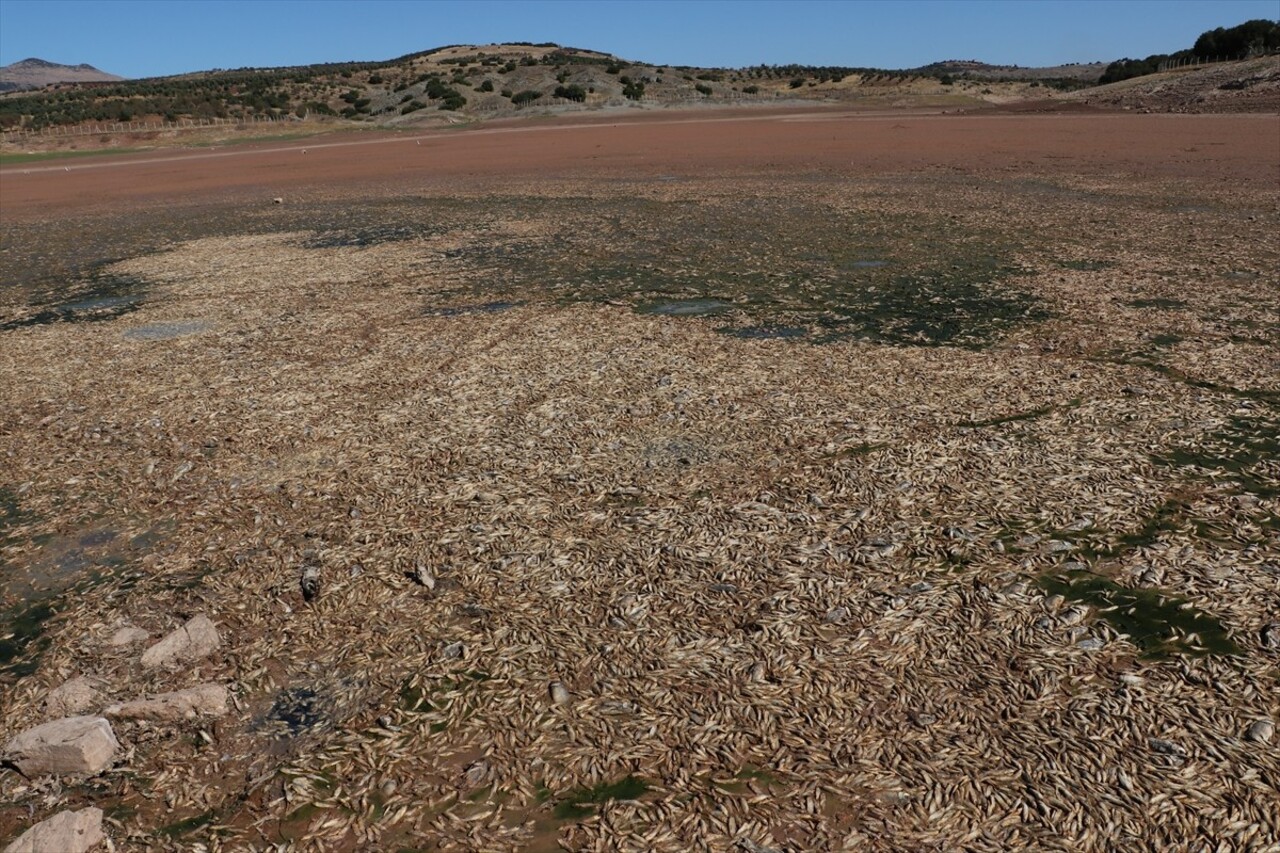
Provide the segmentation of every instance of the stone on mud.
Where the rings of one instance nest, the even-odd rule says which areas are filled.
[[[152,668],[166,666],[186,661],[194,661],[211,654],[220,645],[220,639],[215,626],[207,616],[201,614],[194,617],[181,627],[175,630],[147,650],[142,657],[143,667]]]
[[[104,710],[105,716],[129,719],[141,719],[163,721],[173,721],[203,716],[224,716],[228,711],[228,690],[221,685],[206,684],[124,703],[114,704]]]
[[[4,853],[85,853],[101,843],[104,837],[102,830],[103,811],[95,807],[88,807],[78,811],[63,811],[33,826],[5,848]]]
[[[54,720],[82,714],[92,708],[99,700],[99,692],[93,682],[83,677],[76,677],[65,682],[48,693],[45,700],[46,715]]]
[[[25,776],[98,774],[109,767],[119,745],[109,722],[103,717],[81,716],[56,720],[19,733],[5,745],[3,759],[12,762]]]
[[[149,637],[148,632],[142,629],[134,626],[126,626],[116,630],[108,640],[108,645],[114,647],[119,647],[131,645],[144,641]]]

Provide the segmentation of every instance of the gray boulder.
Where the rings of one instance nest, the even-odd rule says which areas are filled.
[[[147,668],[163,667],[196,660],[205,657],[218,648],[220,640],[216,627],[207,616],[201,614],[194,617],[181,627],[175,630],[147,650],[142,657],[142,665]]]
[[[99,697],[99,691],[93,682],[84,677],[78,677],[69,680],[49,692],[45,699],[45,709],[48,716],[57,719],[83,714],[97,704]]]
[[[228,690],[221,685],[207,684],[124,703],[110,705],[104,711],[105,716],[129,719],[142,719],[164,721],[173,721],[203,716],[224,716],[228,711]]]
[[[4,759],[13,763],[25,775],[96,775],[109,767],[119,746],[109,722],[103,717],[80,716],[56,720],[24,731],[12,738],[6,745],[3,752]]]
[[[4,853],[86,853],[104,840],[102,829],[103,812],[95,807],[88,807],[78,811],[63,811],[33,826],[5,848]]]

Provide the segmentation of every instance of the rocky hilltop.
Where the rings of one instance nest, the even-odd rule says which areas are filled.
[[[37,58],[29,58],[0,68],[0,92],[8,92],[38,89],[52,84],[69,83],[116,82],[125,78],[102,71],[88,64],[66,65],[52,62]]]

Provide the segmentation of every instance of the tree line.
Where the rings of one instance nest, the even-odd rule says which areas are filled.
[[[1258,18],[1231,28],[1218,28],[1202,33],[1191,48],[1168,54],[1154,54],[1143,59],[1122,59],[1110,64],[1098,82],[1105,84],[1155,73],[1170,65],[1193,60],[1206,61],[1243,59],[1253,55],[1263,55],[1280,50],[1280,23]]]

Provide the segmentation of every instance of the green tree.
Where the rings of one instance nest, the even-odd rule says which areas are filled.
[[[581,86],[574,84],[567,86],[558,86],[554,92],[555,97],[563,98],[574,101],[581,102],[585,101],[587,93]]]

